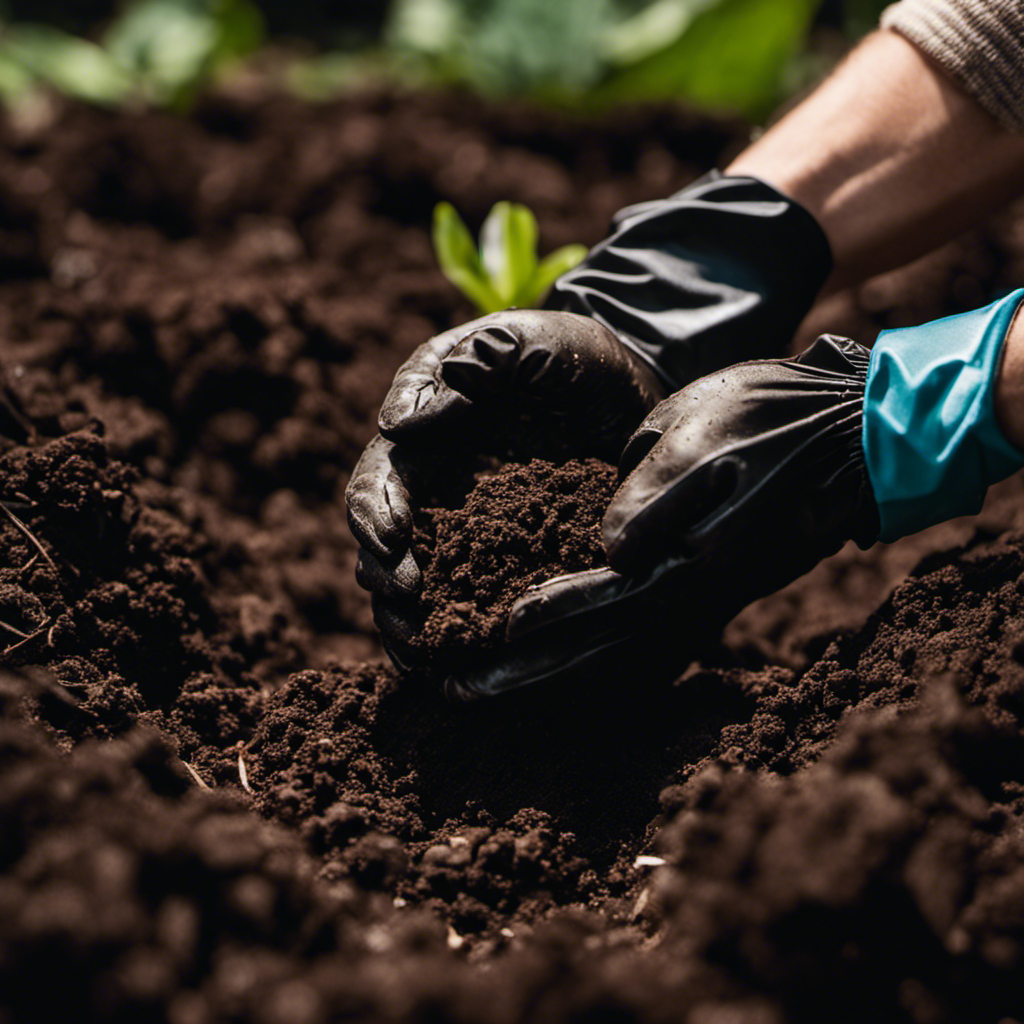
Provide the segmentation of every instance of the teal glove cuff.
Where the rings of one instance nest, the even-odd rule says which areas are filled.
[[[867,375],[863,421],[863,447],[881,523],[879,539],[888,542],[954,517],[980,511],[988,487],[1024,466],[1024,455],[1005,439],[995,419],[993,395],[1004,339],[1024,295],[1023,288],[984,308],[910,328],[881,332],[874,347]]]

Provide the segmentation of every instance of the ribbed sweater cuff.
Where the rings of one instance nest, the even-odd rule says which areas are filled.
[[[1024,134],[1024,4],[1019,0],[901,0],[883,11],[881,26],[899,33],[916,45],[964,86],[973,97],[1006,128],[1015,133]]]

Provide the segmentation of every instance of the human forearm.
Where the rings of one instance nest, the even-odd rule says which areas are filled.
[[[760,178],[801,203],[816,217],[830,241],[835,265],[828,287],[839,287],[905,263],[945,242],[1009,200],[1024,182],[1024,138],[1010,133],[907,40],[889,31],[870,36],[825,83],[757,140],[728,167],[727,173]]]

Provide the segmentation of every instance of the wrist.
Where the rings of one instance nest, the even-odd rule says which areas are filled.
[[[1024,302],[1017,309],[1004,343],[994,397],[996,418],[1006,439],[1017,448],[1024,452]]]
[[[882,332],[873,349],[865,393],[862,436],[866,466],[880,515],[880,540],[891,541],[951,518],[979,512],[988,487],[1024,466],[1022,448],[1013,444],[997,414],[999,383],[1013,379],[1013,362],[1001,369],[1009,328],[1024,298],[1023,288],[986,307],[918,326]]]

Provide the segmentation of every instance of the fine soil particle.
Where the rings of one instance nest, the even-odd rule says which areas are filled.
[[[603,1020],[690,1024],[884,1021],[941,1024],[1021,1020],[1024,995],[1024,485],[1019,478],[993,489],[983,513],[865,553],[851,547],[733,621],[720,644],[668,684],[610,667],[558,695],[530,687],[497,700],[450,706],[424,678],[398,678],[378,648],[340,498],[395,369],[424,338],[471,315],[435,268],[427,232],[434,202],[449,199],[477,226],[497,199],[526,202],[538,212],[543,247],[600,240],[615,209],[676,190],[744,141],[745,129],[659,108],[586,120],[464,98],[372,93],[316,108],[269,96],[205,100],[190,118],[42,106],[0,124],[0,1021],[70,1020],[324,1024],[331,1020],[508,1024]],[[436,544],[432,636],[455,648],[452,604],[469,605],[464,653],[499,639],[510,600],[540,577],[601,558],[596,525],[615,481],[611,469],[590,463],[514,466],[482,479],[465,505],[431,509],[424,545]],[[1022,216],[1009,215],[922,261],[823,303],[803,327],[858,336],[966,309],[1024,278]]]
[[[420,513],[419,542],[413,554],[424,568],[422,602],[427,614],[418,640],[429,653],[430,661],[452,672],[468,658],[484,656],[502,643],[510,609],[528,587],[549,578],[606,564],[599,524],[617,485],[617,469],[596,459],[572,460],[560,466],[537,458],[524,465],[510,464],[479,480],[459,509],[427,508]]]

